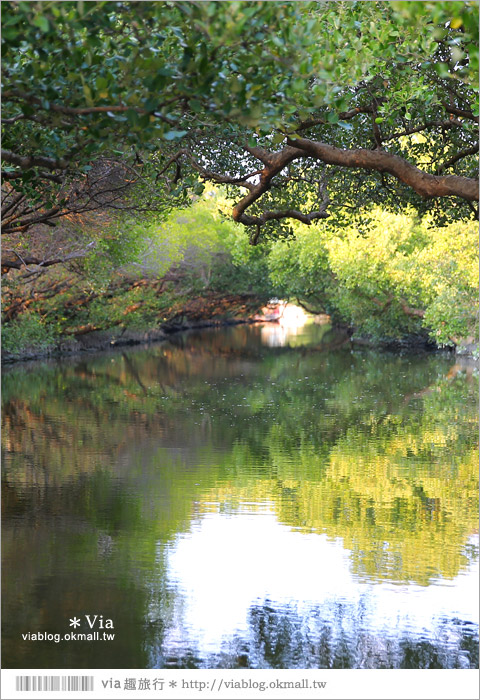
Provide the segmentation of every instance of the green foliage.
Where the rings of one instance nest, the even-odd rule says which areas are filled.
[[[127,271],[140,270],[160,278],[166,275],[174,281],[176,277],[179,282],[178,292],[199,293],[206,290],[237,294],[252,292],[266,299],[273,294],[273,288],[269,280],[265,248],[249,246],[241,227],[230,220],[221,211],[228,203],[220,192],[210,189],[203,198],[195,200],[188,208],[175,210],[163,221],[147,224],[138,222],[134,228],[137,237],[143,239],[143,250],[137,258],[136,267],[130,264],[124,265]]]
[[[275,243],[269,258],[270,276],[285,296],[298,299],[313,307],[317,311],[330,313],[337,319],[348,323],[361,332],[375,336],[395,337],[428,331],[437,344],[453,345],[463,338],[472,337],[471,342],[478,334],[478,265],[477,232],[474,225],[456,223],[433,231],[410,216],[389,214],[377,211],[367,225],[353,222],[341,230],[330,230],[327,222],[312,232],[299,224],[295,241]]]
[[[4,71],[4,148],[15,152],[21,143],[22,155],[61,160],[56,171],[69,180],[82,178],[98,157],[118,158],[156,186],[162,199],[181,198],[186,190],[201,189],[198,168],[186,157],[179,172],[167,159],[183,147],[209,172],[236,178],[241,170],[257,171],[258,161],[245,149],[258,145],[273,151],[301,129],[303,136],[342,148],[375,148],[374,123],[387,151],[412,162],[431,174],[440,173],[439,166],[478,140],[474,118],[478,61],[478,7],[476,2],[254,2],[201,2],[84,3],[78,2],[2,2]],[[448,202],[439,207],[387,175],[334,168],[303,159],[293,167],[288,181],[280,174],[279,184],[251,208],[253,215],[272,205],[300,208],[316,202],[319,181],[327,170],[332,212],[339,203],[366,208],[381,202],[394,210],[411,202],[422,212],[433,210],[442,221],[469,217],[472,213],[465,202]],[[6,170],[16,190],[24,192],[30,200],[58,203],[66,187],[42,176],[42,162],[21,166],[7,159]],[[462,176],[476,177],[476,157],[474,151],[447,168]],[[459,119],[445,108],[445,103],[470,116]],[[424,140],[413,138],[421,128]],[[268,225],[278,232],[275,220]],[[340,116],[351,111],[355,118]]]
[[[306,303],[308,307],[320,313],[327,313],[336,316],[336,306],[334,302],[336,283],[329,266],[328,242],[331,237],[329,229],[325,226],[308,233],[303,227],[297,225],[296,230],[297,234],[295,239],[284,242],[278,242],[272,246],[268,264],[271,278],[281,297],[292,298]]]
[[[5,323],[6,350],[17,344],[18,327],[48,329],[47,338],[68,334],[77,327],[149,329],[164,323],[193,297],[214,293],[222,295],[250,295],[261,304],[275,297],[301,302],[310,312],[330,314],[334,322],[346,323],[360,333],[379,338],[401,338],[408,335],[428,334],[439,345],[473,344],[478,335],[478,256],[476,227],[471,224],[454,223],[439,229],[420,222],[411,214],[390,214],[376,209],[368,219],[353,217],[342,227],[330,227],[329,221],[312,228],[297,223],[292,238],[250,246],[240,227],[219,212],[229,204],[220,193],[211,190],[206,197],[197,200],[188,208],[172,212],[165,220],[130,221],[125,223],[123,236],[113,230],[82,265],[77,285],[46,299],[40,298],[28,306],[36,314],[22,314],[19,321]],[[12,280],[12,296],[19,297],[26,293]],[[143,279],[144,283],[132,287],[133,281]],[[9,290],[8,282],[4,287],[4,296]],[[40,333],[39,345],[45,341]]]
[[[53,327],[43,318],[36,313],[31,311],[27,311],[11,323],[3,325],[2,336],[2,346],[3,350],[9,353],[21,355],[27,352],[41,352],[49,349],[53,347],[58,338]]]
[[[45,273],[35,298],[30,300],[28,308],[34,310],[35,316],[53,337],[69,336],[79,331],[112,329],[146,330],[158,327],[180,312],[190,299],[204,295],[248,295],[261,307],[275,292],[268,273],[268,261],[263,247],[250,247],[240,226],[227,219],[218,209],[226,203],[219,193],[210,191],[208,197],[196,200],[189,208],[174,211],[167,217],[142,217],[142,221],[131,219],[106,227],[87,257],[74,265],[76,280],[74,284],[69,283],[54,295],[48,293],[49,285],[62,280],[56,272]],[[30,293],[28,283],[24,287],[18,277],[10,277],[3,286],[4,310],[9,307],[9,299],[20,299]],[[7,315],[4,325],[6,338],[18,323]],[[21,323],[28,323],[28,314],[20,312]],[[8,349],[18,341],[8,340]],[[47,289],[46,295],[41,293],[42,285]],[[40,341],[37,349],[44,349]]]
[[[251,246],[240,227],[238,225],[230,228],[229,234],[225,239],[225,245],[230,260],[229,264],[220,264],[215,267],[212,285],[220,291],[238,293],[251,292],[266,301],[277,294],[277,288],[269,277],[268,258],[269,247],[267,245]]]
[[[104,287],[115,273],[128,267],[140,265],[148,248],[149,242],[146,236],[146,226],[139,226],[137,221],[131,217],[126,217],[118,221],[107,222],[97,230],[87,230],[83,232],[79,229],[78,236],[89,236],[92,242],[91,249],[85,257],[76,262],[75,266],[76,270],[83,278],[85,285],[95,288]]]
[[[425,301],[425,325],[433,330],[432,334],[437,343],[444,344],[458,343],[470,337],[470,343],[478,339],[478,287],[479,283],[478,252],[478,232],[474,226],[456,224],[437,231],[435,237],[412,258],[409,266],[404,273],[404,278],[410,280],[410,288],[414,290],[418,287],[419,293]]]

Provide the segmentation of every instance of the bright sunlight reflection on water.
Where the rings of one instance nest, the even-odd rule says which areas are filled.
[[[251,504],[230,514],[208,513],[194,523],[189,533],[181,535],[169,551],[167,568],[170,584],[176,591],[176,609],[173,616],[177,623],[168,632],[168,644],[179,653],[187,647],[194,648],[202,658],[233,642],[237,636],[248,637],[252,634],[249,612],[256,606],[268,606],[280,616],[291,609],[302,618],[313,639],[320,634],[320,623],[336,627],[335,617],[338,606],[355,611],[353,619],[341,621],[340,626],[350,644],[360,632],[378,646],[381,639],[379,655],[400,636],[419,642],[435,634],[446,614],[461,619],[478,619],[478,600],[472,610],[471,603],[476,594],[478,578],[478,561],[467,571],[463,572],[450,581],[437,580],[437,586],[430,588],[411,583],[376,585],[374,581],[362,580],[352,573],[350,556],[340,539],[330,539],[325,535],[302,533],[280,524],[268,504]]]
[[[261,330],[261,337],[264,344],[270,347],[282,347],[290,345],[292,340],[297,345],[309,336],[313,336],[318,330],[318,326],[326,326],[329,320],[327,316],[316,317],[308,313],[300,306],[293,304],[279,301],[274,314],[276,320],[275,322],[262,325]],[[304,326],[310,326],[307,331]]]

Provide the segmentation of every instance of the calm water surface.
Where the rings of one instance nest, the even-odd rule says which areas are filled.
[[[325,326],[309,325],[296,335],[273,324],[186,333],[162,345],[7,369],[3,379],[3,662],[5,667],[178,668],[465,668],[478,666],[478,422],[475,372],[446,355],[398,355],[336,347],[339,339]],[[21,636],[30,633],[65,634],[74,615],[83,622],[77,632],[89,632],[85,614],[114,620],[114,641],[31,641]]]

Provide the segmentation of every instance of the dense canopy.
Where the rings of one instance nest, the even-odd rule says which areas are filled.
[[[4,271],[28,262],[50,264],[62,256],[51,253],[49,260],[17,253],[21,235],[40,223],[54,226],[61,217],[96,211],[165,211],[183,201],[187,192],[201,193],[203,180],[228,185],[236,199],[232,217],[247,227],[254,244],[266,233],[280,234],[292,218],[308,224],[329,216],[333,225],[360,210],[380,205],[398,212],[408,204],[444,223],[477,215],[478,93],[478,3],[470,2],[161,2],[2,2],[3,84],[3,232],[11,236],[2,260]]]

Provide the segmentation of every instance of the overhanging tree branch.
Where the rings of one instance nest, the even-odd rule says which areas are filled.
[[[459,108],[453,105],[449,104],[445,102],[441,102],[448,113],[468,119],[473,121],[478,124],[479,122],[479,117],[473,114],[472,110],[467,110]]]
[[[303,212],[294,207],[283,207],[276,210],[268,210],[256,215],[249,214],[247,210],[274,186],[275,178],[293,161],[312,157],[324,163],[352,169],[361,169],[390,174],[409,186],[422,197],[427,198],[458,196],[470,203],[478,200],[478,183],[474,178],[452,175],[445,176],[426,173],[399,156],[377,149],[340,149],[330,145],[308,139],[288,137],[288,146],[277,152],[271,152],[259,146],[244,146],[245,151],[260,160],[264,167],[260,170],[236,177],[226,174],[215,173],[200,163],[189,149],[181,149],[169,159],[160,172],[162,175],[173,163],[177,164],[182,157],[187,158],[191,165],[204,179],[221,184],[229,184],[246,188],[249,192],[233,207],[232,216],[235,221],[249,227],[256,227],[250,239],[251,243],[257,244],[260,234],[261,228],[266,222],[284,219],[294,219],[308,225],[319,219],[328,217],[327,209],[330,202],[325,185],[321,185],[319,192],[320,205],[311,212]],[[474,152],[473,147],[456,156],[453,162]],[[247,181],[254,175],[259,175],[257,183]],[[280,186],[289,182],[289,177],[281,181]]]
[[[363,149],[342,149],[323,143],[301,138],[289,138],[288,143],[297,150],[303,151],[303,156],[310,156],[327,164],[350,168],[357,168],[380,172],[388,172],[402,182],[410,187],[419,195],[426,198],[457,196],[468,201],[479,201],[478,180],[462,176],[451,175],[443,176],[426,173],[399,156],[384,151]]]
[[[2,256],[1,263],[2,273],[6,272],[10,269],[27,269],[28,272],[37,272],[39,268],[44,268],[63,263],[76,259],[85,257],[91,249],[96,245],[93,240],[81,250],[78,250],[63,256],[59,256],[48,259],[43,259],[36,256],[28,255],[22,255],[15,250],[7,249]],[[37,270],[28,269],[30,265],[36,266]]]
[[[180,178],[179,167],[179,163],[183,156],[189,161],[193,169],[197,172],[206,180],[220,184],[229,184],[241,186],[251,191],[255,186],[247,180],[260,174],[262,170],[257,170],[238,177],[234,177],[224,174],[216,173],[201,165],[190,150],[186,149],[180,149],[168,159],[167,163],[163,167],[157,174],[157,179],[161,176],[165,174],[173,163],[177,166],[173,182],[175,182]]]
[[[259,182],[251,188],[249,193],[234,207],[232,213],[234,220],[247,226],[257,226],[257,233],[251,239],[251,243],[257,243],[261,226],[268,221],[292,218],[308,225],[320,218],[324,218],[328,216],[326,209],[329,202],[328,196],[325,192],[319,209],[306,214],[294,209],[289,209],[274,211],[268,211],[259,216],[252,216],[245,213],[247,208],[260,198],[271,186],[272,179],[294,160],[306,155],[299,149],[288,146],[276,153],[268,153],[264,148],[246,148],[248,152],[260,159],[266,165],[261,172]]]
[[[1,157],[3,161],[19,167],[23,170],[26,170],[36,166],[44,167],[51,170],[65,170],[68,166],[68,160],[64,159],[65,158],[58,159],[42,156],[22,156],[9,150],[3,149],[1,151]]]

